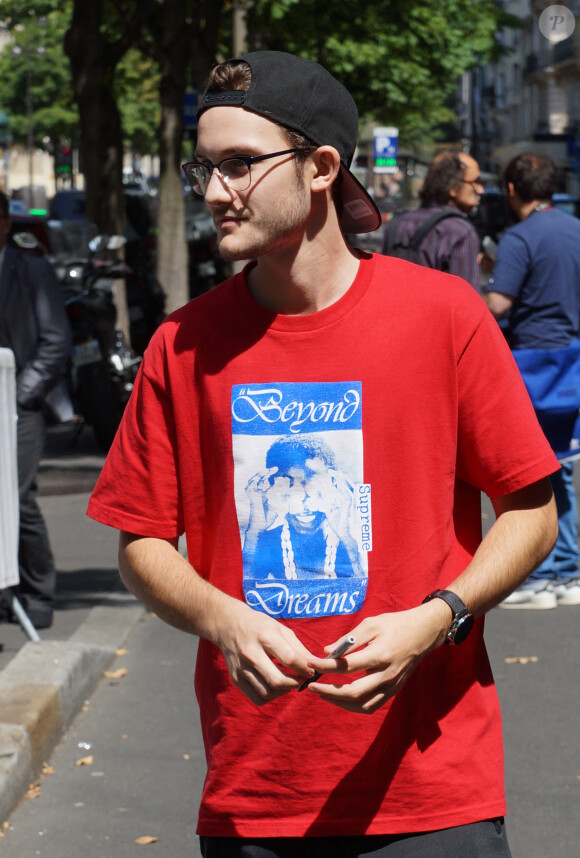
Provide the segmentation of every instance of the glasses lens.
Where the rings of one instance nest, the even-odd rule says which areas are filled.
[[[250,184],[250,167],[245,161],[237,158],[233,158],[222,161],[220,165],[220,173],[227,183],[231,187],[235,190],[246,190]]]
[[[188,164],[186,171],[187,179],[193,191],[200,195],[204,195],[209,184],[210,174],[208,169],[203,164]]]

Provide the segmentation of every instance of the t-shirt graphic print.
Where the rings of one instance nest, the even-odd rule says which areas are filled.
[[[242,547],[244,596],[249,606],[277,618],[304,618],[353,614],[364,604],[368,575],[368,553],[372,548],[371,491],[363,481],[362,384],[358,382],[270,383],[233,386],[231,403],[234,467],[234,492]]]

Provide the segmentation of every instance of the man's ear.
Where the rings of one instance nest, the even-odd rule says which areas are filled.
[[[448,197],[450,201],[454,199],[457,195],[461,187],[461,186],[460,182],[458,184],[451,186],[448,193]]]
[[[508,181],[507,186],[507,191],[508,195],[510,198],[514,198],[516,194],[514,186],[514,184]]]
[[[311,155],[313,166],[311,182],[311,191],[318,192],[326,190],[330,188],[334,182],[340,170],[340,157],[338,151],[332,146],[326,145],[317,148]]]

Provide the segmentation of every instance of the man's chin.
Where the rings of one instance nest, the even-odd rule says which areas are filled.
[[[220,238],[218,236],[218,251],[222,259],[227,262],[244,261],[254,258],[250,249],[244,246],[241,246],[229,236],[224,236]]]

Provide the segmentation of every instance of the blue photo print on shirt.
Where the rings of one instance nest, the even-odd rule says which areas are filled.
[[[333,382],[325,383],[270,383],[233,386],[231,403],[234,467],[234,490],[243,556],[243,584],[245,598],[250,607],[278,618],[315,617],[352,614],[360,609],[365,599],[368,575],[368,553],[372,548],[371,500],[370,487],[363,480],[362,389],[361,382]]]

